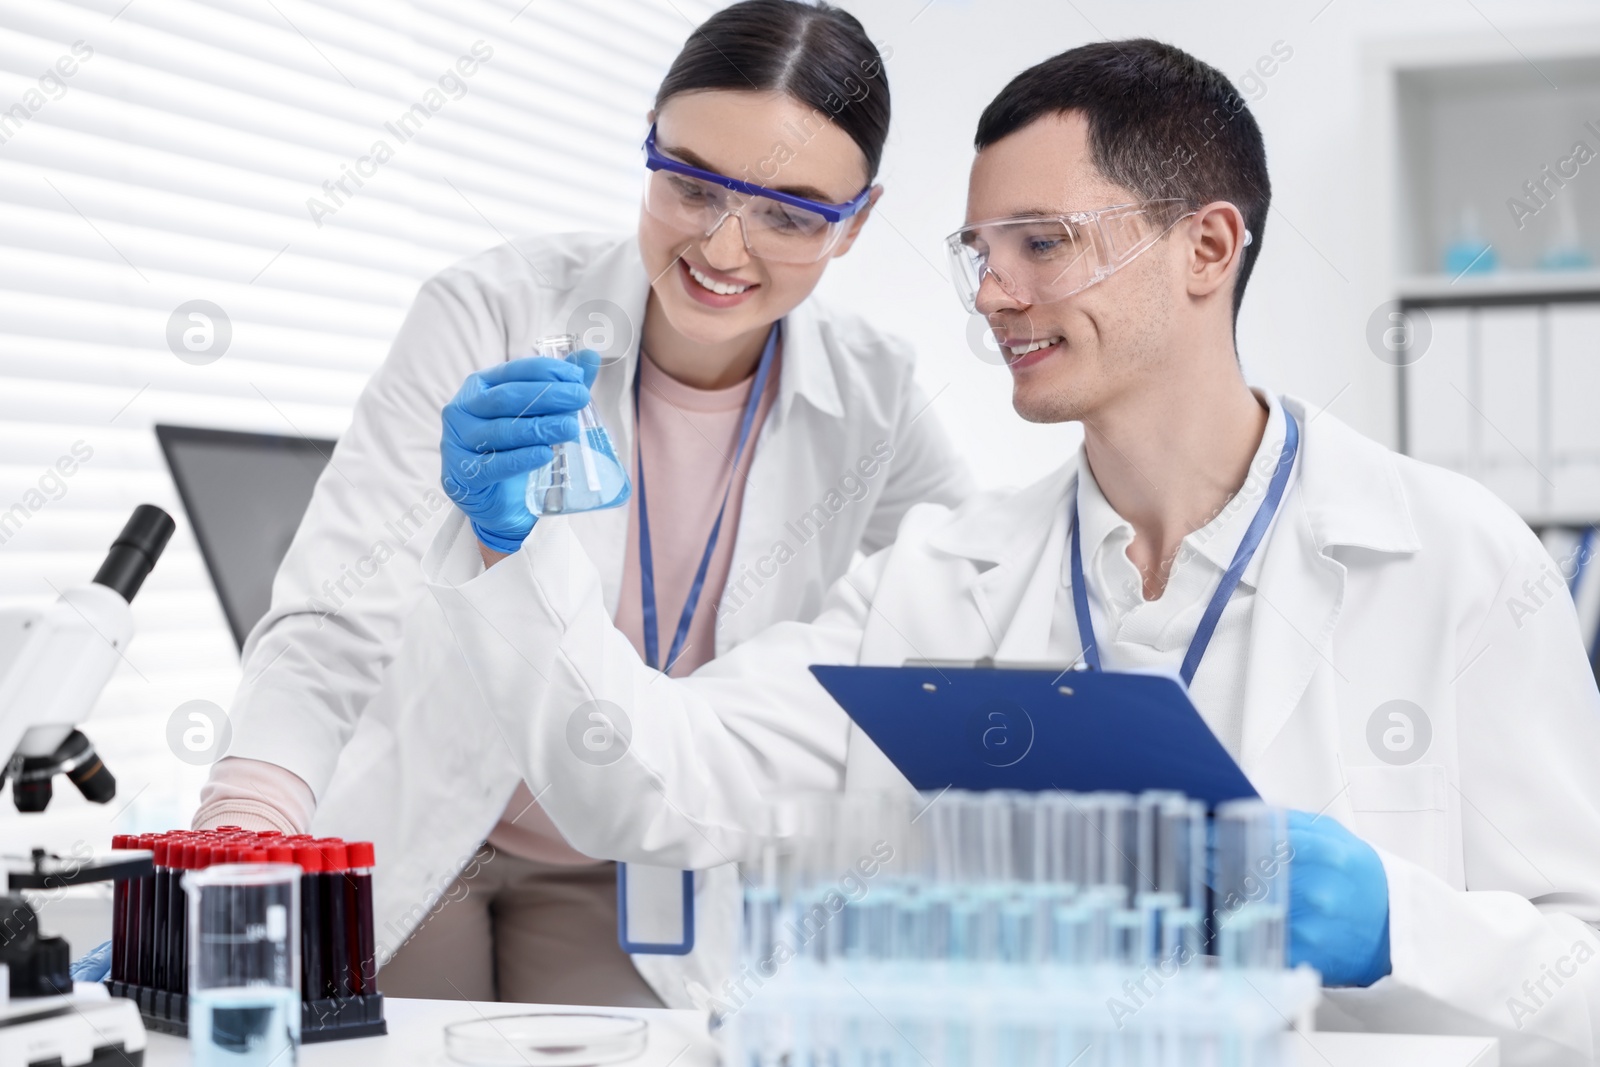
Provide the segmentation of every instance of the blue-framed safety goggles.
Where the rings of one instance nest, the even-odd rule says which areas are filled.
[[[653,124],[642,147],[650,180],[646,183],[645,208],[652,216],[682,232],[709,238],[729,217],[738,216],[746,247],[752,256],[784,262],[805,263],[821,260],[834,248],[849,223],[870,202],[870,185],[848,203],[836,204],[823,203],[698,168],[663,155],[656,146],[656,129]]]

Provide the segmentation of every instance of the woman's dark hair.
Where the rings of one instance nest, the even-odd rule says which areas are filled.
[[[671,66],[658,91],[654,105],[658,110],[671,97],[684,92],[718,90],[783,92],[810,106],[849,135],[866,157],[869,182],[877,175],[890,121],[890,95],[882,56],[855,16],[825,3],[808,3],[797,0],[743,0],[716,13],[695,30]]]
[[[1262,245],[1271,194],[1264,143],[1258,124],[1226,75],[1177,47],[1150,39],[1094,42],[1059,54],[1018,75],[987,107],[980,119],[975,140],[979,151],[1049,113],[1076,111],[1086,116],[1093,164],[1105,178],[1148,199],[1180,198],[1195,206],[1222,199],[1238,207],[1254,240],[1244,251],[1233,294],[1235,317]]]

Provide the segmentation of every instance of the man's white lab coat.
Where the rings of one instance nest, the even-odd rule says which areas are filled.
[[[1591,1063],[1600,1048],[1600,943],[1591,924],[1600,919],[1600,701],[1563,580],[1536,536],[1504,505],[1472,480],[1394,454],[1296,399],[1283,398],[1304,428],[1299,472],[1265,544],[1251,636],[1240,764],[1269,802],[1333,816],[1379,849],[1389,885],[1392,974],[1366,989],[1330,990],[1320,1023],[1327,1027],[1499,1036],[1508,1063]],[[438,611],[426,613],[458,643],[448,655],[472,675],[478,717],[459,729],[497,736],[572,844],[596,856],[704,868],[745,853],[752,806],[773,788],[903,788],[904,779],[810,677],[808,664],[898,664],[909,658],[1041,660],[1061,572],[1037,565],[1073,489],[1077,461],[1021,492],[980,494],[954,512],[936,505],[911,509],[895,542],[841,579],[813,624],[782,623],[680,681],[658,677],[610,624],[599,578],[572,524],[540,523],[520,552],[485,571],[463,523],[447,522],[423,562]],[[632,729],[629,756],[603,768],[575,758],[566,736],[571,709],[596,698],[624,708]],[[1426,748],[1409,763],[1387,763],[1370,724],[1395,699],[1414,703],[1432,731]]]
[[[272,605],[246,643],[244,679],[231,711],[234,736],[228,755],[268,761],[298,774],[316,795],[315,830],[375,842],[380,959],[392,954],[432,909],[497,822],[520,776],[487,719],[466,709],[462,673],[435,673],[442,650],[421,636],[402,649],[407,617],[426,596],[418,560],[438,525],[455,512],[440,490],[440,412],[469,374],[527,352],[536,338],[569,331],[610,350],[592,394],[621,457],[633,451],[632,383],[649,284],[634,237],[566,233],[503,244],[447,269],[423,285],[386,361],[369,383],[316,489],[309,510],[275,580]],[[719,655],[783,619],[810,619],[859,551],[872,552],[889,543],[908,508],[924,500],[955,503],[971,491],[969,474],[913,380],[915,357],[908,346],[851,314],[835,313],[809,298],[786,317],[778,392],[746,465],[749,474],[715,635]],[[621,508],[566,519],[563,528],[581,540],[608,621],[620,596],[629,511]],[[657,987],[683,988],[672,958],[657,956],[640,968]],[[445,739],[429,732],[442,721]]]

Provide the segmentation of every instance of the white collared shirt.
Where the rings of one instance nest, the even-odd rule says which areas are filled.
[[[1126,553],[1135,532],[1104,497],[1080,449],[1077,500],[1082,532],[1080,543],[1102,668],[1108,670],[1145,670],[1156,668],[1178,673],[1203,614],[1263,500],[1285,441],[1285,416],[1278,398],[1256,391],[1270,415],[1244,484],[1212,520],[1183,538],[1161,595],[1155,600],[1144,599],[1142,575]],[[1240,753],[1250,630],[1263,552],[1257,551],[1224,609],[1189,692],[1208,725],[1235,759]],[[1063,552],[1049,647],[1051,661],[1075,661],[1082,655],[1071,591],[1070,554]]]

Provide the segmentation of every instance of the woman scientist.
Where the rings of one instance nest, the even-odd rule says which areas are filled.
[[[744,0],[718,13],[693,33],[659,89],[645,146],[646,190],[635,236],[558,235],[506,243],[449,268],[423,285],[386,361],[366,387],[276,580],[272,606],[246,642],[244,682],[232,708],[229,756],[215,765],[194,824],[306,830],[375,840],[381,989],[394,996],[535,1002],[688,1006],[684,985],[694,957],[630,957],[617,946],[616,867],[576,853],[555,830],[484,715],[469,711],[476,687],[446,634],[397,660],[402,634],[428,614],[417,558],[452,501],[470,516],[486,551],[513,552],[533,526],[520,475],[549,463],[553,441],[518,439],[516,415],[572,410],[591,400],[634,478],[627,506],[569,516],[604,579],[608,613],[648,662],[680,676],[781,620],[808,620],[855,555],[890,543],[903,514],[918,501],[957,502],[968,490],[967,474],[914,383],[911,351],[869,323],[825,309],[811,295],[829,261],[848,252],[882,191],[874,184],[891,112],[882,58],[856,19],[837,8],[785,0]],[[520,358],[543,336],[584,332],[604,366]],[[515,411],[486,408],[487,387],[515,383]],[[449,501],[439,492],[441,437]]]

